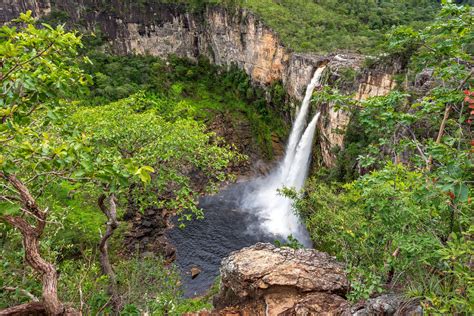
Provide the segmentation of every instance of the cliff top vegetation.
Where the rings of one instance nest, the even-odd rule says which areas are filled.
[[[293,50],[300,52],[310,51],[327,53],[336,50],[348,50],[369,53],[377,49],[383,37],[382,30],[391,28],[392,26],[404,24],[421,24],[432,18],[438,6],[436,1],[429,0],[413,1],[409,0],[397,1],[392,0],[378,1],[352,0],[348,1],[320,0],[307,1],[303,0],[284,0],[280,1],[268,0],[252,0],[243,2],[243,6],[252,10],[277,32],[287,46]]]
[[[255,14],[266,25],[276,32],[285,46],[296,52],[331,53],[337,51],[344,51],[357,52],[365,54],[376,54],[384,50],[383,44],[387,31],[397,26],[409,26],[415,29],[421,29],[433,20],[441,7],[439,0],[350,0],[343,1],[331,0],[141,0],[137,1],[127,0],[120,1],[114,0],[104,0],[100,2],[86,1],[85,6],[91,11],[97,10],[101,11],[105,10],[116,11],[118,6],[134,12],[138,10],[144,13],[149,12],[154,5],[165,4],[178,7],[183,6],[187,11],[202,12],[209,6],[224,6],[231,11],[243,8]],[[54,12],[46,21],[51,24],[68,22],[68,16],[62,12]],[[474,0],[454,0],[459,4],[474,4]]]
[[[222,4],[233,8],[240,7],[249,9],[262,19],[267,25],[277,32],[286,46],[297,52],[311,52],[326,53],[338,50],[358,51],[362,53],[375,53],[381,50],[385,32],[391,28],[402,25],[409,25],[418,29],[433,19],[440,6],[440,1],[432,0],[350,0],[344,1],[328,0],[206,0],[180,0],[196,9],[200,9],[209,4]],[[472,4],[472,0],[461,0],[455,2]]]

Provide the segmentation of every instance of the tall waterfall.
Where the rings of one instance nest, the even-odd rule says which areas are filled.
[[[320,84],[321,77],[326,67],[318,67],[310,83],[307,87],[305,95],[300,110],[298,112],[291,131],[285,155],[283,162],[280,167],[280,171],[284,174],[282,174],[283,180],[288,174],[291,169],[291,165],[293,162],[296,153],[296,149],[299,142],[304,129],[309,108],[313,92],[316,86]]]
[[[321,77],[325,68],[324,66],[317,69],[308,87],[302,104],[294,122],[286,150],[284,158],[277,169],[273,171],[270,175],[257,181],[257,188],[246,198],[245,207],[256,210],[262,221],[260,226],[266,231],[285,238],[291,234],[306,246],[310,246],[311,242],[299,219],[292,210],[291,205],[291,200],[280,195],[278,190],[284,187],[294,188],[298,190],[302,189],[309,170],[313,141],[316,127],[320,114],[318,113],[314,116],[310,123],[306,126],[310,103],[314,89],[320,84]]]

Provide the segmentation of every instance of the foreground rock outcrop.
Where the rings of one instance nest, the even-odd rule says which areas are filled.
[[[386,294],[353,304],[344,299],[350,288],[350,284],[345,274],[343,265],[327,254],[310,249],[304,249],[278,248],[268,243],[261,243],[232,253],[222,261],[221,270],[221,290],[214,298],[215,310],[186,314],[184,316],[305,316],[328,315],[357,316],[394,316],[398,315],[423,316],[423,310],[417,300],[406,300],[403,296],[396,294]]]
[[[255,246],[249,247],[233,253],[222,262],[221,271],[221,292],[213,299],[216,310],[223,314],[238,310],[241,315],[307,315],[340,314],[349,309],[349,304],[344,298],[349,289],[349,283],[344,271],[344,267],[332,257],[325,253],[307,249],[294,250],[289,248],[278,248],[270,244],[256,244]]]

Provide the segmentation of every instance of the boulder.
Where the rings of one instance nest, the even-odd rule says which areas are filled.
[[[349,289],[349,283],[344,272],[344,266],[327,254],[315,250],[305,249],[278,248],[270,244],[259,244],[234,252],[222,261],[221,270],[221,291],[214,299],[214,305],[219,310],[231,308],[236,308],[244,314],[255,315],[313,315],[338,314],[348,310],[349,305],[344,298]]]

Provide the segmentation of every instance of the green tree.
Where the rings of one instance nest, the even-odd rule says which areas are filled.
[[[77,50],[81,45],[80,37],[59,27],[53,28],[46,24],[38,28],[28,12],[12,24],[1,28],[2,75],[1,124],[0,178],[3,182],[0,191],[1,219],[19,230],[23,236],[26,260],[42,277],[43,293],[42,302],[33,302],[7,309],[7,311],[43,311],[56,315],[73,312],[58,299],[57,290],[58,278],[55,265],[41,257],[40,241],[48,222],[48,208],[40,203],[41,197],[50,186],[68,183],[76,192],[96,199],[98,207],[107,218],[106,229],[99,242],[100,265],[108,280],[108,292],[113,312],[118,314],[123,307],[116,275],[109,259],[108,241],[119,224],[121,207],[133,199],[141,210],[150,207],[164,207],[179,214],[181,220],[203,215],[197,204],[198,195],[216,190],[218,184],[232,178],[227,168],[232,162],[243,158],[212,133],[207,132],[205,126],[179,110],[163,113],[163,105],[141,93],[109,105],[93,107],[78,107],[73,99],[90,80],[78,67]]]
[[[376,97],[363,101],[356,101],[335,91],[326,90],[318,95],[317,102],[333,102],[353,113],[353,124],[358,124],[358,139],[361,143],[349,166],[359,171],[359,177],[351,183],[330,185],[322,184],[315,178],[308,182],[304,196],[293,192],[287,192],[295,201],[295,207],[304,219],[315,243],[320,248],[338,256],[349,264],[353,281],[352,299],[368,297],[382,285],[391,286],[398,282],[408,293],[422,299],[427,310],[447,314],[472,313],[472,272],[462,266],[472,260],[474,253],[471,242],[474,216],[471,199],[472,195],[473,167],[470,126],[466,123],[469,115],[464,89],[471,90],[473,58],[471,46],[474,38],[472,7],[445,3],[434,23],[420,30],[402,26],[388,35],[387,52],[409,61],[408,68],[399,87],[387,96]],[[418,74],[422,71],[430,75],[421,88]],[[348,143],[341,155],[355,147]]]
[[[173,121],[168,121],[159,116],[156,109],[158,104],[141,93],[130,97],[108,105],[92,107],[80,107],[72,113],[70,122],[63,127],[67,130],[72,125],[91,135],[90,144],[93,149],[81,157],[81,167],[76,168],[74,176],[80,179],[81,187],[76,186],[76,190],[90,192],[97,195],[99,209],[107,216],[106,231],[99,244],[100,260],[102,271],[109,279],[109,293],[114,312],[118,314],[122,307],[121,299],[118,290],[117,279],[110,263],[108,251],[108,240],[119,226],[117,204],[121,198],[125,205],[131,201],[141,210],[152,207],[164,208],[179,215],[181,220],[191,219],[193,215],[200,218],[204,215],[197,205],[197,200],[200,194],[210,192],[215,189],[216,185],[231,178],[227,171],[229,164],[242,157],[233,151],[212,133],[207,133],[204,125],[188,118],[178,118]],[[200,178],[199,184],[191,179]]]
[[[70,133],[63,135],[49,123],[55,120],[59,100],[77,92],[88,80],[77,66],[77,49],[80,45],[80,37],[74,33],[65,31],[63,27],[53,28],[44,23],[41,28],[36,28],[30,12],[21,15],[19,19],[0,28],[0,54],[2,69],[0,80],[2,87],[0,98],[0,178],[1,182],[0,195],[1,220],[8,223],[20,231],[23,237],[25,260],[40,275],[43,287],[42,301],[13,307],[11,311],[24,312],[45,311],[52,316],[67,313],[65,305],[59,301],[57,294],[57,272],[55,266],[43,258],[40,251],[40,240],[48,221],[48,210],[37,203],[37,197],[41,195],[47,183],[68,175],[78,160],[83,144],[81,135]]]

